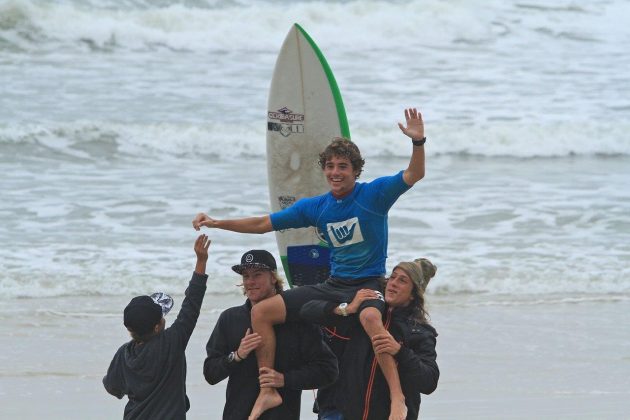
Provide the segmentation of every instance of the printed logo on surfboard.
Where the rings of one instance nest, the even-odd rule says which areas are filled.
[[[334,247],[342,247],[362,242],[364,239],[361,230],[358,218],[356,217],[340,222],[327,224],[327,233]]]
[[[292,196],[279,196],[278,199],[279,204],[281,209],[285,209],[291,206],[295,203],[296,199],[296,197]]]
[[[296,197],[294,196],[278,196],[277,198],[281,210],[283,210],[293,205],[296,201]],[[287,231],[289,229],[284,229],[286,230],[280,230],[276,232],[282,233]]]
[[[304,125],[303,123],[305,118],[304,114],[293,113],[293,111],[286,107],[282,107],[276,111],[268,111],[268,131],[274,131],[279,132],[282,136],[287,137],[292,134],[300,133],[304,133]],[[273,120],[279,121],[275,123]]]

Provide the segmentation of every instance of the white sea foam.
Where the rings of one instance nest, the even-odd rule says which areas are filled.
[[[231,48],[274,49],[285,34],[277,28],[287,28],[296,21],[318,34],[320,42],[335,43],[343,49],[385,48],[410,42],[410,35],[414,41],[433,46],[488,43],[501,38],[519,36],[522,31],[537,31],[540,36],[602,42],[615,38],[621,43],[628,41],[628,32],[624,29],[630,9],[626,3],[619,1],[609,4],[585,4],[577,6],[567,2],[550,7],[545,3],[507,3],[496,1],[445,2],[441,1],[350,1],[346,2],[298,1],[181,2],[132,2],[114,1],[104,2],[68,1],[58,2],[9,0],[0,5],[0,27],[3,39],[19,48],[48,48],[42,44],[57,43],[68,46],[86,45],[96,49],[126,48],[131,49],[164,47],[188,50],[226,49]],[[422,30],[436,27],[441,30]]]
[[[182,153],[209,138],[202,147],[214,155],[258,153],[257,144],[264,135],[266,97],[276,54],[291,23],[300,22],[317,41],[332,66],[342,91],[353,138],[376,155],[400,155],[395,124],[404,106],[419,106],[425,115],[434,152],[526,157],[583,154],[627,154],[630,104],[630,54],[624,46],[630,41],[630,30],[621,22],[630,15],[626,2],[546,5],[542,3],[353,1],[347,2],[160,2],[160,7],[144,2],[110,1],[104,4],[80,0],[59,2],[9,0],[0,5],[0,48],[7,52],[0,76],[4,89],[0,124],[14,124],[29,137],[35,128],[59,132],[38,134],[58,143],[62,137],[99,136],[102,148],[109,144],[119,147]],[[3,128],[2,139],[17,137]]]
[[[1,15],[4,38],[19,48],[47,48],[45,44],[56,43],[68,46],[85,45],[98,49],[123,48],[127,49],[164,47],[187,50],[200,50],[238,48],[263,49],[275,48],[285,34],[277,28],[287,28],[296,21],[321,33],[320,40],[332,42],[342,36],[348,45],[376,47],[388,46],[390,42],[405,41],[408,32],[415,33],[429,22],[439,20],[443,30],[424,34],[423,41],[430,44],[449,43],[459,39],[477,43],[491,39],[496,35],[473,13],[475,9],[460,4],[448,5],[438,1],[402,3],[382,1],[333,3],[313,2],[276,2],[260,1],[210,7],[191,7],[176,3],[157,8],[149,3],[128,6],[120,2],[110,2],[111,7],[75,2],[52,3],[10,0],[2,5]]]
[[[449,156],[429,158],[427,178],[399,199],[390,212],[389,269],[394,262],[427,256],[439,267],[438,275],[430,285],[428,292],[444,298],[452,294],[489,295],[492,302],[519,300],[513,296],[534,296],[530,302],[578,295],[595,296],[630,293],[629,201],[624,189],[628,176],[628,158],[517,159]],[[0,295],[12,297],[39,297],[73,295],[126,295],[158,290],[177,294],[192,271],[194,260],[192,245],[197,234],[189,225],[193,215],[201,210],[217,218],[235,218],[268,213],[269,205],[264,160],[254,156],[235,159],[201,159],[191,156],[167,160],[160,158],[66,160],[62,162],[24,159],[2,167],[9,169],[0,182],[4,196],[0,214],[5,222],[0,228],[1,252]],[[276,249],[274,235],[245,235],[220,231],[207,231],[213,240],[208,265],[210,294],[239,294],[239,279],[230,268],[245,250],[256,248]],[[369,158],[365,179],[396,172],[406,165],[406,158]]]
[[[313,36],[332,66],[344,99],[351,133],[367,159],[365,178],[393,173],[405,167],[412,146],[397,128],[403,106],[418,106],[424,114],[427,138],[427,178],[400,199],[390,213],[389,262],[426,255],[439,265],[439,274],[428,290],[441,298],[451,294],[492,295],[491,302],[502,302],[502,296],[629,294],[629,235],[630,75],[629,3],[621,0],[576,2],[509,1],[296,1],[130,0],[0,1],[0,170],[0,218],[0,295],[15,297],[143,293],[158,289],[178,294],[193,266],[191,217],[200,210],[224,219],[267,213],[269,204],[265,172],[266,100],[275,58],[289,26],[297,21]],[[246,236],[212,231],[214,246],[209,260],[210,294],[239,293],[231,266],[245,248],[275,248],[274,235]]]
[[[197,156],[201,158],[235,159],[247,156],[266,157],[264,120],[255,124],[239,125],[227,131],[222,123],[192,124],[126,124],[103,122],[82,122],[48,125],[0,125],[0,146],[13,148],[14,152],[46,159],[69,159],[150,158],[173,159]],[[491,125],[463,127],[441,124],[430,125],[428,152],[434,155],[462,154],[467,155],[516,157],[520,158],[595,155],[609,156],[630,155],[630,122],[604,122],[585,123],[579,126],[572,122],[562,122],[531,126],[523,123],[498,123]],[[367,157],[404,157],[409,155],[409,144],[392,123],[388,129],[353,130],[352,136]]]

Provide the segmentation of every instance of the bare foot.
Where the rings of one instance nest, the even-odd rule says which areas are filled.
[[[405,420],[407,416],[407,409],[404,398],[400,399],[392,399],[389,420]]]
[[[276,389],[272,388],[263,388],[260,392],[258,397],[248,418],[248,420],[256,420],[266,411],[270,409],[278,406],[282,404],[282,398],[279,394]]]

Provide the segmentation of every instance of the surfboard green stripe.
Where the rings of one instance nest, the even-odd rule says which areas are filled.
[[[349,126],[340,90],[333,73],[323,54],[315,42],[310,36],[299,24],[295,23],[295,25],[307,40],[316,54],[323,68],[329,82],[330,87],[336,106],[340,127],[341,135],[346,138],[350,139],[350,133]]]
[[[280,256],[282,264],[284,268],[285,275],[289,284],[289,287],[292,288],[293,286],[289,268],[288,257],[286,256]]]
[[[340,132],[341,136],[350,139],[350,132],[349,125],[341,93],[331,68],[318,46],[310,36],[299,24],[295,23],[295,27],[301,32],[315,53],[319,60],[323,70],[326,75],[335,104],[339,123]],[[289,286],[289,287],[293,287],[292,277],[290,273],[288,258],[286,255],[280,257]],[[320,245],[327,246],[329,245],[324,242],[320,242]]]

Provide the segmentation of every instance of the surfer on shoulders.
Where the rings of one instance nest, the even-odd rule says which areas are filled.
[[[380,283],[385,273],[388,234],[387,213],[399,197],[425,176],[424,126],[421,114],[414,107],[404,110],[406,125],[398,124],[402,132],[412,140],[412,153],[408,167],[394,175],[378,178],[368,183],[356,182],[363,169],[364,161],[357,146],[348,139],[336,138],[320,155],[319,162],[330,188],[329,192],[319,196],[301,199],[292,206],[269,215],[228,220],[216,220],[201,212],[191,222],[197,231],[203,226],[245,233],[264,233],[277,230],[315,226],[321,231],[331,251],[331,275],[326,282],[287,290],[260,303],[252,309],[252,328],[263,339],[255,352],[259,368],[274,368],[276,340],[273,326],[299,318],[300,307],[312,300],[327,300],[339,304],[339,311],[344,315],[348,303],[352,300],[357,290],[368,288],[379,291],[378,298],[364,301],[359,309],[359,320],[370,338],[385,333],[381,314],[385,307]],[[376,357],[389,387],[391,405],[389,420],[404,420],[408,414],[394,357],[388,353],[380,353]],[[262,388],[249,418],[257,420],[264,411],[282,404],[282,399],[276,388]]]

